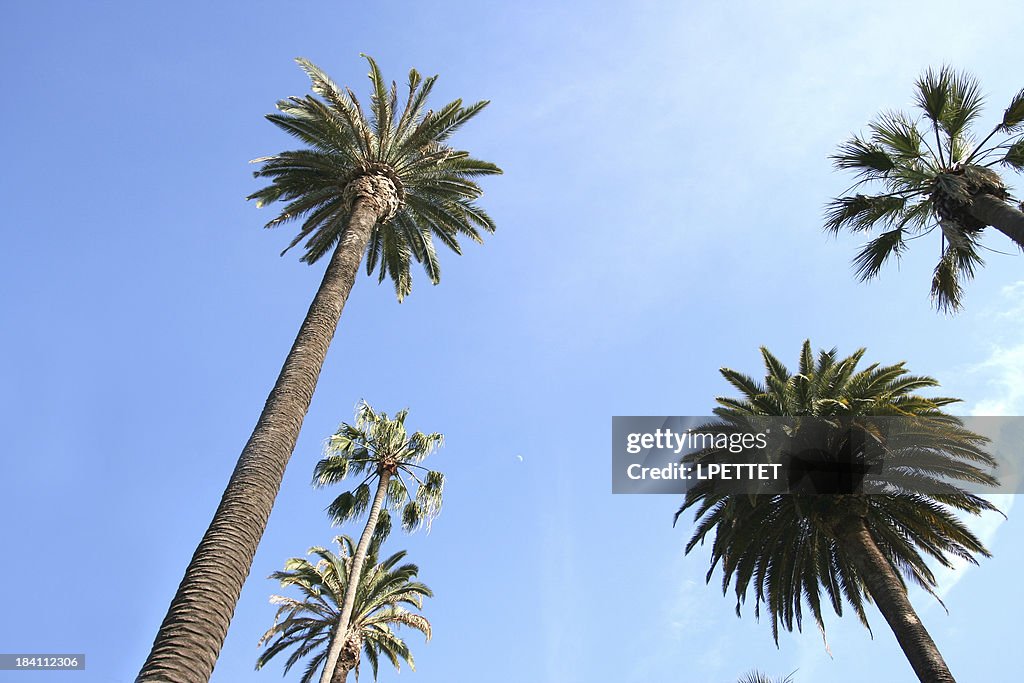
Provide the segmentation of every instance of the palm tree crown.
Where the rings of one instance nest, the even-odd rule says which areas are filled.
[[[838,169],[853,171],[859,179],[851,190],[872,182],[881,190],[875,194],[849,194],[828,202],[824,227],[835,234],[844,228],[856,232],[869,232],[877,226],[884,230],[861,249],[852,262],[861,281],[875,277],[890,256],[899,257],[907,247],[907,241],[939,228],[941,239],[940,260],[934,272],[931,291],[939,310],[957,310],[962,304],[962,280],[971,278],[983,261],[979,253],[981,233],[986,226],[996,227],[1024,250],[1024,213],[1014,204],[1008,188],[994,166],[1020,172],[1024,167],[1024,89],[1014,95],[1000,122],[979,142],[972,137],[971,126],[982,112],[983,100],[978,83],[972,76],[944,67],[937,72],[930,69],[916,82],[916,105],[922,115],[917,117],[898,111],[884,112],[869,124],[868,136],[852,136],[831,158]]]
[[[312,547],[309,552],[320,558],[315,564],[304,558],[291,558],[285,564],[285,569],[272,574],[270,578],[279,580],[282,588],[296,587],[302,595],[300,599],[277,595],[271,597],[271,602],[279,605],[274,624],[260,640],[260,645],[269,645],[257,660],[256,668],[260,669],[283,650],[294,648],[285,665],[285,674],[300,660],[314,653],[308,662],[301,683],[310,683],[323,663],[333,631],[337,628],[340,608],[349,578],[355,546],[351,538],[341,535],[335,539],[341,551],[338,555],[323,547]],[[422,609],[422,599],[433,595],[428,586],[416,580],[419,568],[412,563],[398,564],[405,558],[405,551],[396,552],[382,561],[377,561],[379,546],[373,545],[367,558],[370,569],[363,572],[360,578],[349,633],[349,645],[340,664],[344,669],[343,675],[354,669],[358,678],[360,651],[367,658],[376,681],[381,654],[399,670],[402,661],[415,671],[413,657],[406,643],[392,631],[392,626],[407,626],[423,633],[429,641],[432,627],[426,618],[406,608]]]
[[[387,481],[383,509],[375,524],[377,536],[383,539],[391,529],[387,508],[401,511],[401,523],[405,530],[412,531],[424,524],[429,524],[441,509],[445,476],[442,472],[427,469],[420,463],[444,442],[441,433],[406,432],[405,423],[408,410],[400,410],[392,419],[385,413],[379,413],[363,401],[358,407],[355,425],[342,424],[337,432],[328,439],[324,457],[315,466],[313,482],[317,488],[339,483],[351,475],[361,479],[358,485],[336,497],[328,508],[328,513],[337,525],[363,515],[371,503],[371,485],[384,474]]]
[[[280,200],[287,202],[267,228],[302,218],[301,228],[284,252],[306,239],[302,261],[314,263],[333,248],[345,235],[356,197],[372,198],[379,216],[365,250],[367,274],[377,269],[379,281],[391,277],[400,301],[411,291],[410,259],[421,263],[432,283],[439,282],[440,272],[433,237],[460,254],[459,235],[482,242],[480,230],[493,233],[495,226],[488,214],[473,202],[483,193],[473,177],[502,173],[496,165],[469,157],[469,153],[448,147],[447,139],[488,104],[485,100],[465,107],[458,99],[436,110],[424,110],[437,76],[423,78],[415,69],[409,70],[407,102],[399,113],[396,83],[387,86],[375,61],[364,54],[369,63],[372,92],[368,118],[352,89],[339,88],[322,70],[304,58],[296,60],[309,76],[315,94],[278,101],[279,113],[268,115],[269,120],[307,145],[307,149],[288,151],[253,161],[261,165],[254,175],[273,182],[249,196],[261,206]]]
[[[723,571],[723,593],[734,583],[737,615],[752,585],[757,617],[765,607],[777,643],[779,623],[788,630],[802,627],[802,603],[806,603],[823,635],[822,602],[826,601],[841,616],[844,597],[867,627],[864,599],[874,599],[882,610],[883,596],[873,595],[861,558],[863,549],[850,542],[850,533],[862,523],[905,593],[900,574],[931,592],[937,582],[924,557],[928,556],[947,568],[954,557],[976,562],[973,555],[990,555],[980,540],[969,530],[954,511],[976,514],[995,509],[988,501],[957,486],[957,481],[993,485],[998,483],[987,471],[995,462],[982,448],[988,439],[965,429],[959,419],[941,410],[958,399],[921,396],[913,392],[938,385],[933,378],[911,375],[902,363],[886,366],[875,363],[858,370],[864,349],[840,360],[835,349],[814,355],[809,341],[803,344],[797,373],[792,373],[764,347],[761,351],[766,369],[764,382],[724,367],[721,375],[742,394],[740,398],[718,397],[715,413],[724,423],[741,423],[753,416],[810,416],[814,418],[856,420],[869,416],[901,416],[909,425],[914,458],[908,469],[899,467],[901,451],[890,443],[886,454],[903,472],[887,495],[724,495],[711,484],[692,488],[676,517],[694,507],[697,527],[686,547],[687,554],[715,530],[707,581],[720,563]],[[913,484],[945,482],[940,493],[926,493]]]
[[[737,683],[793,683],[793,673],[784,678],[774,679],[759,671],[754,670],[743,675],[739,680],[738,678]]]

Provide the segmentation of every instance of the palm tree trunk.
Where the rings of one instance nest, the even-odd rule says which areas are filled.
[[[346,588],[341,614],[333,634],[321,678],[321,683],[332,683],[332,676],[335,668],[338,664],[346,640],[362,569],[368,549],[383,503],[391,476],[391,470],[381,468],[379,472],[378,486],[370,510],[369,517],[354,554]]]
[[[354,669],[358,672],[358,666],[362,645],[362,638],[351,638],[346,641],[336,664],[331,679],[331,683],[346,683],[348,673]]]
[[[347,667],[341,662],[339,662],[336,667],[331,679],[331,683],[346,683],[348,673],[351,669]]]
[[[343,240],[336,247],[322,281],[253,432],[241,454],[210,525],[193,556],[136,682],[202,683],[209,680],[268,519],[310,402],[327,352],[379,213],[381,205],[362,195],[354,201]]]
[[[973,197],[970,209],[970,214],[987,225],[992,226],[1007,236],[1016,243],[1019,248],[1024,249],[1024,213],[1009,203],[989,194],[980,194]]]
[[[865,582],[873,600],[894,633],[901,648],[922,683],[956,683],[935,644],[914,610],[907,596],[905,587],[894,569],[877,546],[863,518],[858,518],[857,522],[838,534],[838,539],[850,554],[851,559]]]

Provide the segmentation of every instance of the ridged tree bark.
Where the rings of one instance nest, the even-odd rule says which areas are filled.
[[[1016,243],[1020,248],[1024,250],[1024,213],[1009,203],[989,194],[981,194],[973,196],[970,212],[977,219],[997,229]]]
[[[136,680],[175,683],[206,683],[211,675],[224,640],[243,585],[247,577],[316,386],[320,371],[373,229],[379,219],[396,203],[394,184],[383,176],[364,176],[349,183],[351,210],[344,236],[335,249],[321,283],[254,430],[242,452],[211,523],[194,554],[160,628],[151,651]]]
[[[905,587],[894,569],[877,546],[863,518],[858,518],[837,531],[837,538],[847,551],[863,579],[873,600],[895,635],[900,646],[921,683],[956,683],[937,647],[909,601]]]
[[[338,665],[348,633],[348,629],[355,603],[356,593],[372,536],[377,523],[393,471],[385,466],[381,466],[379,473],[378,486],[370,508],[369,516],[353,557],[343,604],[337,626],[334,631],[321,676],[321,683],[343,683],[344,677],[339,681],[335,678],[335,670]]]
[[[342,650],[336,665],[331,679],[331,683],[346,683],[348,673],[357,668],[358,663],[362,646],[362,640],[358,636],[347,640]]]
[[[346,683],[348,674],[351,669],[351,667],[346,666],[344,662],[339,661],[335,668],[331,683]]]

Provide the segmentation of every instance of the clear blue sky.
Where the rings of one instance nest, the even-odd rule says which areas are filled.
[[[324,440],[364,397],[381,411],[409,407],[411,427],[446,433],[448,444],[434,460],[450,478],[444,512],[429,535],[393,536],[391,548],[406,547],[437,595],[425,608],[436,633],[429,645],[410,635],[419,666],[414,681],[731,681],[753,666],[779,676],[799,668],[797,682],[912,681],[911,671],[879,614],[871,613],[875,639],[849,618],[829,621],[830,659],[815,628],[773,644],[768,624],[736,617],[717,576],[705,587],[706,554],[681,555],[690,525],[671,526],[675,497],[610,495],[610,417],[615,414],[706,414],[727,387],[716,372],[721,365],[757,373],[759,344],[793,360],[803,338],[847,353],[866,345],[872,361],[908,360],[913,371],[938,377],[969,411],[1020,414],[1024,407],[1022,257],[986,253],[989,265],[970,286],[965,314],[949,319],[929,309],[928,284],[939,246],[922,240],[902,264],[868,286],[854,283],[848,263],[859,240],[826,238],[819,228],[823,202],[846,189],[850,178],[831,172],[826,156],[881,109],[909,106],[912,82],[926,66],[946,63],[975,72],[991,96],[988,123],[1021,86],[1019,35],[1024,5],[1004,0],[972,12],[964,3],[392,2],[5,3],[0,39],[6,99],[0,119],[7,164],[2,187],[3,387],[0,404],[4,432],[0,649],[87,652],[85,673],[0,674],[0,681],[132,682],[274,379],[323,270],[278,256],[291,234],[260,228],[271,214],[243,200],[257,186],[247,161],[294,145],[262,117],[279,98],[307,93],[308,82],[291,58],[306,55],[342,83],[366,92],[364,52],[375,55],[388,77],[403,80],[409,67],[440,75],[436,101],[490,99],[494,103],[457,136],[458,145],[502,166],[506,175],[487,180],[484,203],[500,226],[487,245],[444,257],[442,285],[432,288],[421,274],[405,304],[364,276],[352,295],[213,679],[218,682],[281,680],[279,664],[254,673],[257,639],[273,620],[271,571],[335,534],[322,511],[335,492],[311,491],[308,480]],[[925,595],[912,598],[960,680],[1007,680],[1020,666],[1005,634],[1019,630],[1024,530],[1016,507],[1006,523],[979,522],[996,557],[944,578],[949,615]]]

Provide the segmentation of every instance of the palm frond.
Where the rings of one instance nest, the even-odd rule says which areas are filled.
[[[1006,153],[999,162],[1018,171],[1024,171],[1024,139],[1020,139],[1008,147]]]
[[[959,272],[959,260],[953,247],[949,246],[944,253],[934,271],[931,286],[931,295],[937,309],[945,313],[953,312],[962,306],[963,289],[960,283]]]
[[[902,229],[896,229],[881,234],[880,236],[868,242],[855,257],[853,261],[857,277],[862,281],[876,277],[885,263],[891,256],[900,257],[905,248]]]
[[[922,143],[922,138],[915,122],[902,112],[885,112],[869,125],[872,135],[872,141],[880,149],[885,150],[887,159],[892,162],[887,171],[896,166],[891,157],[900,158],[903,163],[919,159],[923,156]]]
[[[1010,103],[1004,112],[1002,120],[998,127],[1002,132],[1011,133],[1020,131],[1024,125],[1024,88],[1012,98]]]
[[[940,125],[947,135],[953,138],[959,137],[965,130],[981,113],[984,100],[977,79],[970,75],[962,72],[951,72],[948,78],[948,99],[940,121]]]
[[[327,509],[328,514],[334,524],[342,524],[361,515],[368,507],[370,500],[370,487],[365,483],[360,485],[353,490],[344,492],[335,498]]]
[[[950,97],[950,83],[953,76],[952,70],[948,66],[943,66],[937,71],[929,67],[917,81],[916,85],[915,100],[919,108],[923,111],[925,115],[934,125],[939,126],[946,112]]]
[[[830,156],[836,169],[856,171],[859,176],[873,179],[882,178],[897,165],[881,146],[855,136],[846,142],[840,145],[837,153]]]
[[[907,205],[907,199],[901,196],[887,195],[868,196],[860,194],[834,199],[826,206],[825,229],[834,234],[845,228],[855,232],[869,231],[879,222],[891,224],[900,219]]]

